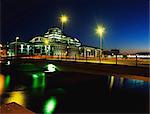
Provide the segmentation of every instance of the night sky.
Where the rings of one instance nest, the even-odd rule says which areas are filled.
[[[78,38],[84,45],[95,46],[99,47],[99,39],[95,32],[95,28],[97,24],[103,24],[106,28],[106,33],[104,37],[104,48],[107,49],[115,48],[124,49],[148,49],[149,47],[149,5],[149,0],[2,0],[2,20],[1,25],[2,23],[1,40],[3,42],[10,42],[15,40],[15,36],[20,36],[21,40],[27,41],[36,36],[41,35],[41,36],[51,27],[56,26],[60,27],[59,18],[60,14],[67,14],[69,17],[69,21],[64,27],[64,31],[67,35]]]

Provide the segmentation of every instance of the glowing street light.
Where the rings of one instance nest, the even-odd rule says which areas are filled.
[[[102,51],[103,46],[102,45],[102,40],[103,36],[105,33],[105,27],[98,25],[96,29],[96,34],[98,34],[100,38],[100,48]],[[102,52],[99,54],[102,55]]]
[[[61,27],[62,31],[63,29],[64,23],[67,23],[68,19],[68,16],[64,15],[61,15],[60,17]]]
[[[47,38],[44,39],[45,50],[46,56],[48,54],[49,48],[47,49],[48,44],[49,46],[49,39]]]
[[[103,35],[105,32],[105,28],[102,26],[97,26],[96,31],[97,34],[101,36],[99,37],[103,37]]]
[[[17,35],[16,40],[15,50],[16,48],[15,53],[17,57],[17,40],[19,40],[19,37]]]
[[[44,39],[44,44],[47,45],[49,44],[49,40],[48,39]]]
[[[16,37],[16,41],[19,40],[19,37]]]

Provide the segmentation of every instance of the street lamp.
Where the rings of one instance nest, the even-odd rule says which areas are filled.
[[[15,53],[17,57],[17,40],[19,40],[19,37],[17,35],[16,39],[16,43],[15,48],[16,48]]]
[[[68,16],[64,15],[61,15],[60,17],[61,27],[62,31],[63,29],[64,23],[67,23],[68,19]]]
[[[47,39],[44,39],[45,49],[46,56],[48,52],[47,47],[49,43],[49,39],[45,38]],[[48,47],[48,49],[49,49],[49,48]]]
[[[47,45],[49,44],[49,40],[48,39],[44,39],[44,44]]]
[[[102,39],[105,32],[105,27],[98,25],[96,29],[96,34],[98,34],[100,38],[100,49],[102,50],[103,47],[102,44]],[[102,51],[101,52],[100,50],[100,55],[102,55]]]
[[[68,16],[67,15],[65,15],[64,14],[60,16],[61,28],[63,32],[63,29],[64,29],[64,24],[68,22]],[[62,34],[61,34],[61,38],[62,38]],[[68,42],[69,43],[69,42]],[[62,53],[62,52],[61,53]],[[62,55],[62,54],[61,54]]]

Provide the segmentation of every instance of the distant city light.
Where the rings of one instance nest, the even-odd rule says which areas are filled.
[[[44,114],[52,114],[53,113],[55,108],[56,108],[57,102],[56,98],[52,97],[48,100],[47,101],[45,104],[44,109]]]
[[[150,58],[150,55],[137,55],[137,58]],[[136,58],[136,55],[127,55],[128,58]]]

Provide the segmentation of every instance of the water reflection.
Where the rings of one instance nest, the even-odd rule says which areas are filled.
[[[21,105],[26,106],[33,110],[34,112],[38,112],[38,113],[43,111],[46,114],[50,114],[56,112],[73,112],[75,108],[78,112],[82,111],[103,111],[104,107],[106,106],[105,110],[107,111],[107,109],[116,111],[122,107],[126,107],[126,109],[130,111],[130,106],[131,108],[132,106],[133,110],[137,110],[134,108],[140,109],[137,107],[145,106],[147,98],[146,97],[142,97],[137,94],[134,96],[127,97],[126,93],[128,92],[128,88],[127,89],[124,87],[138,87],[136,88],[143,87],[143,85],[144,81],[142,81],[132,80],[120,77],[112,76],[105,77],[101,76],[100,78],[96,78],[92,80],[90,80],[85,77],[85,81],[87,79],[87,80],[82,83],[82,79],[81,80],[80,76],[82,77],[82,74],[79,73],[79,79],[75,73],[71,73],[71,79],[70,77],[70,73],[64,73],[60,72],[56,73],[52,73],[47,74],[49,78],[45,76],[47,75],[41,70],[36,70],[30,67],[26,67],[28,68],[20,71],[14,71],[10,72],[11,76],[10,75],[2,76],[0,74],[0,86],[1,87],[3,92],[3,88],[11,88],[5,90],[4,95],[1,96],[5,99],[3,99],[3,103],[15,102]],[[137,102],[133,103],[133,105],[129,105],[133,99],[136,95],[138,99],[142,99],[144,103],[141,103],[137,106],[136,107]],[[77,78],[77,83],[70,83],[70,80],[75,80],[75,82]],[[22,90],[24,91],[16,91],[15,92],[16,88]],[[112,94],[109,97],[109,94],[108,96],[109,89]],[[126,98],[128,98],[126,104],[125,101],[127,100],[121,101]],[[57,100],[55,97],[49,97],[52,96],[57,96]],[[24,75],[20,75],[23,71]],[[129,93],[133,93],[133,91],[129,91]],[[22,88],[19,88],[23,86],[26,89]],[[139,94],[139,89],[135,89],[137,90]],[[98,106],[95,104],[99,103],[99,105]],[[49,76],[50,74],[53,76],[51,77]],[[109,84],[106,82],[108,80]],[[94,105],[89,105],[89,104],[93,104]],[[80,83],[78,83],[78,79]],[[11,85],[10,87],[10,83],[11,81]],[[145,94],[144,92],[141,94]],[[127,102],[130,102],[129,104]],[[124,111],[124,109],[121,110]],[[84,74],[83,77],[84,79]],[[69,77],[70,79],[67,78]],[[132,89],[135,90],[134,88]],[[12,92],[7,92],[10,91]],[[93,99],[88,99],[91,98]],[[101,107],[103,108],[98,108]]]
[[[10,65],[11,64],[10,61],[9,62],[8,60],[6,65]]]
[[[44,106],[44,111],[43,109],[44,113],[45,114],[52,114],[54,111],[56,107],[57,103],[57,101],[55,97],[51,97],[51,98],[47,100]]]
[[[47,67],[47,71],[44,72],[55,72],[57,67],[56,66],[52,64],[49,64],[45,67]]]
[[[34,73],[36,74],[32,74],[33,80],[32,88],[33,86],[33,88],[37,88],[42,87],[40,88],[45,88],[46,83],[45,82],[45,73]]]
[[[15,92],[10,92],[9,94],[9,98],[6,99],[5,103],[8,103],[15,102],[23,106],[26,106],[26,101],[25,92],[23,91],[13,91]]]
[[[145,85],[149,83],[147,81],[147,83],[142,80],[128,79],[126,79],[125,83],[125,87],[130,88],[143,88],[147,86]]]
[[[109,78],[108,82],[109,80],[109,88],[111,92],[113,88],[113,87],[118,88],[144,88],[150,83],[148,82],[144,82],[143,80],[129,79],[121,77],[113,76],[109,76],[108,80]]]
[[[5,88],[8,88],[10,83],[10,75],[6,75],[5,78]]]
[[[0,74],[0,97],[2,95],[4,90],[4,86],[5,82],[4,83],[5,79],[4,75]]]
[[[123,86],[124,78],[122,77],[120,77],[120,86],[122,87]]]
[[[111,76],[110,78],[110,82],[109,89],[111,90],[113,86],[114,82],[114,76]]]

